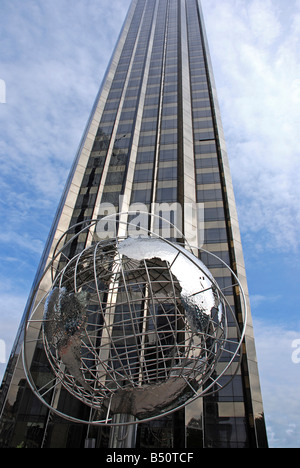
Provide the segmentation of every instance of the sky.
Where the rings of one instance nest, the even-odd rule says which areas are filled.
[[[300,152],[298,143],[300,91],[300,0],[202,0],[202,4],[224,128],[239,217],[247,273],[268,436],[271,448],[300,448],[300,317],[299,313],[300,245]],[[0,380],[3,375],[7,361],[65,182],[129,5],[128,0],[0,0],[1,23],[0,30],[0,344]]]

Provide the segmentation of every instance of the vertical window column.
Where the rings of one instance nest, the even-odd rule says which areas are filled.
[[[198,218],[198,214],[197,209],[192,209],[193,205],[195,208],[196,194],[195,165],[193,138],[192,107],[190,81],[189,52],[188,45],[187,16],[187,6],[186,2],[180,2],[180,8],[181,47],[181,67],[182,99],[182,136],[183,168],[182,175],[183,193],[184,233],[185,237],[190,244],[197,247],[199,243],[198,226],[202,224]],[[199,253],[195,248],[195,254]]]
[[[146,54],[139,99],[138,100],[136,110],[136,118],[130,150],[130,155],[128,163],[126,179],[124,186],[122,205],[119,210],[123,213],[120,219],[122,223],[120,225],[118,234],[122,236],[126,234],[126,227],[124,223],[129,219],[127,213],[130,206],[136,165],[137,155],[141,133],[141,128],[144,108],[147,90],[147,85],[149,77],[150,65],[154,39],[155,29],[158,18],[159,1],[154,2],[152,1],[147,3],[152,13],[152,21],[148,23],[151,27],[147,43],[145,42]],[[143,39],[145,37],[142,24],[141,30],[143,33]]]
[[[143,28],[147,16],[149,6],[147,0],[145,0],[143,5],[138,3],[140,19],[132,24],[138,25],[138,29],[129,29],[128,34],[129,48],[124,47],[120,62],[127,63],[128,68],[119,103],[109,147],[107,153],[106,160],[94,208],[93,217],[97,219],[101,202],[105,202],[112,203],[118,210],[119,204],[119,195],[122,195],[128,168],[133,136],[136,114],[137,104],[139,97],[141,78],[143,71],[143,56],[146,54],[141,54],[140,45],[140,40],[144,33]],[[123,125],[121,119],[124,112],[131,113],[133,117],[130,129],[126,134],[119,132],[119,124]],[[132,94],[131,89],[132,84],[139,83],[138,91]],[[113,181],[119,182],[113,185]],[[122,172],[122,175],[118,172]]]

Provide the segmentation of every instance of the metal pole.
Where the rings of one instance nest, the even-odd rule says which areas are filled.
[[[130,422],[134,422],[136,419],[134,416],[126,414],[117,414],[113,416],[112,423],[115,424],[120,424],[117,426],[112,426],[110,432],[109,448],[135,448],[136,440],[137,424],[131,424],[123,425]]]

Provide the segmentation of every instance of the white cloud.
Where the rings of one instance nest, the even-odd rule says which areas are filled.
[[[250,300],[251,298],[251,306],[254,309],[259,306],[265,303],[270,305],[270,304],[274,303],[279,300],[282,299],[282,295],[277,295],[269,296],[258,294],[252,294]]]
[[[4,140],[0,146],[0,173],[4,177],[16,178],[44,198],[51,198],[56,202],[63,189],[63,185],[80,141],[87,120],[120,29],[129,2],[117,0],[112,7],[107,0],[103,0],[99,9],[99,2],[92,0],[87,3],[79,0],[70,9],[70,4],[65,0],[53,3],[15,0],[13,5],[6,1],[2,13],[4,19],[0,38],[5,52],[1,60],[1,70],[7,85],[7,104],[0,109],[0,126],[5,129]]]
[[[275,3],[270,0],[265,0],[262,2],[259,0],[255,0],[251,2],[246,10],[247,12],[246,16],[249,21],[249,26],[254,37],[259,44],[265,44],[266,47],[274,43],[275,39],[277,39],[281,31],[282,27],[278,18],[278,12],[276,9]]]
[[[216,79],[235,189],[237,196],[241,226],[249,242],[256,242],[259,233],[263,247],[289,250],[298,248],[300,237],[300,219],[298,205],[300,194],[300,156],[298,137],[300,127],[299,108],[300,86],[299,37],[300,39],[299,4],[291,1],[289,9],[282,0],[267,0],[263,2],[256,0],[225,0],[220,3],[215,0],[203,0],[203,4]]]
[[[259,367],[263,398],[264,408],[267,425],[270,448],[300,448],[300,423],[299,419],[300,407],[299,393],[300,381],[300,364],[293,363],[292,358],[293,349],[292,346],[294,340],[300,338],[300,323],[294,325],[290,328],[285,328],[260,320],[255,319],[254,326]]]

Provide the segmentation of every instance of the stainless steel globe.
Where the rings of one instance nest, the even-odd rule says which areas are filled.
[[[94,243],[66,262],[56,275],[51,288],[43,300],[42,334],[43,346],[54,375],[52,386],[62,385],[70,394],[98,413],[97,424],[110,424],[114,414],[124,414],[133,416],[136,423],[155,418],[174,411],[206,393],[218,391],[221,387],[217,365],[222,355],[227,354],[228,365],[237,360],[242,337],[239,333],[236,340],[228,339],[228,314],[233,313],[222,291],[204,264],[190,252],[180,245],[150,235],[137,238],[115,238]],[[44,392],[35,383],[32,374],[28,371],[29,382],[39,398],[45,401]],[[29,318],[28,328],[34,323]],[[44,402],[53,409],[53,403]]]

